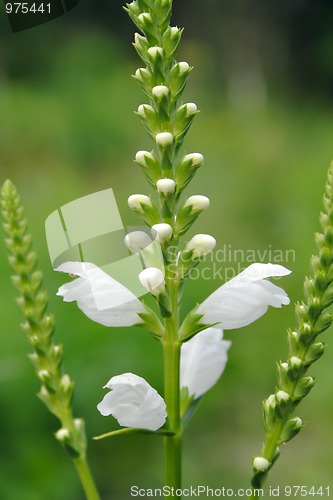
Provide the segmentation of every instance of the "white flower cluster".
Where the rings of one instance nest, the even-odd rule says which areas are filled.
[[[287,275],[291,271],[279,265],[258,263],[251,265],[237,276],[217,289],[197,308],[196,313],[202,315],[202,322],[208,324],[216,324],[217,326],[205,329],[183,344],[181,351],[180,380],[181,387],[187,387],[189,395],[195,399],[200,397],[215,384],[223,372],[227,361],[227,352],[231,343],[223,339],[223,330],[234,329],[248,325],[264,314],[270,306],[279,307],[290,302],[284,290],[269,282],[266,278]],[[92,263],[84,262],[68,262],[55,269],[79,277],[59,288],[58,293],[67,302],[76,301],[78,306],[87,317],[106,326],[130,326],[142,322],[139,314],[144,311],[144,306],[132,292]],[[102,415],[113,415],[118,421],[120,425],[155,430],[163,426],[166,418],[165,404],[162,398],[144,379],[133,374],[124,374],[112,378],[106,385],[111,390],[97,407]],[[141,272],[139,277],[142,284],[153,293],[159,293],[164,289],[165,283],[162,271],[156,268],[148,268]],[[199,253],[205,252],[214,243],[205,239],[203,245],[202,235],[196,235],[188,245]],[[140,240],[128,237],[127,242],[129,247],[135,250],[150,243],[150,238],[144,239],[140,233]]]

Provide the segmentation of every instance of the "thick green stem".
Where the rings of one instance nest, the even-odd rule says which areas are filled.
[[[89,468],[87,461],[85,457],[80,457],[76,459],[75,458],[74,463],[79,477],[87,498],[87,500],[100,500],[100,497],[95,485],[94,481]]]
[[[165,338],[163,342],[164,354],[164,367],[165,401],[166,401],[170,430],[176,434],[173,436],[167,436],[164,438],[165,460],[165,485],[177,489],[181,488],[181,461],[182,435],[180,413],[180,379],[179,375],[180,361],[180,343],[178,339],[178,286],[177,282],[170,280],[169,283],[170,296],[172,307],[172,316],[165,319]]]

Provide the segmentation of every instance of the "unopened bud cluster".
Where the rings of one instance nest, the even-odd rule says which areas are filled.
[[[9,262],[15,273],[12,280],[19,293],[17,301],[24,318],[22,327],[33,350],[29,357],[42,384],[38,395],[50,411],[60,420],[62,427],[56,434],[56,438],[62,443],[73,458],[84,456],[86,447],[84,425],[76,425],[71,412],[71,404],[74,384],[69,376],[62,371],[63,351],[62,345],[53,344],[54,318],[46,312],[48,301],[47,293],[41,290],[42,278],[42,273],[36,269],[37,259],[36,253],[31,251],[32,237],[26,232],[27,224],[16,188],[10,181],[6,181],[1,189],[1,206],[4,223],[4,228],[7,235],[6,243],[9,250]]]
[[[326,345],[318,339],[318,335],[327,329],[332,323],[332,314],[324,310],[333,303],[333,163],[329,170],[324,199],[324,213],[319,217],[323,232],[316,235],[316,242],[318,249],[318,255],[312,257],[311,264],[312,276],[305,279],[304,288],[304,301],[295,306],[297,324],[296,329],[288,331],[289,356],[287,361],[279,363],[277,368],[278,380],[276,391],[264,401],[263,406],[264,421],[266,433],[266,442],[264,448],[264,458],[272,464],[277,448],[283,443],[290,440],[301,430],[303,423],[300,417],[290,417],[300,402],[313,388],[315,381],[307,372],[311,365],[323,355]],[[256,487],[260,486],[260,475],[258,468],[254,467],[253,485]],[[271,442],[272,436],[275,436],[274,447]],[[276,433],[276,429],[281,429],[280,433]]]
[[[200,214],[208,208],[210,203],[208,198],[202,195],[192,195],[180,204],[179,200],[180,196],[204,161],[202,154],[198,153],[181,154],[181,146],[198,110],[197,105],[192,102],[184,103],[180,100],[192,68],[186,61],[177,62],[175,58],[182,34],[182,29],[170,26],[172,0],[136,0],[126,5],[126,10],[140,32],[135,34],[134,47],[143,63],[135,72],[134,79],[140,84],[148,98],[146,103],[138,105],[137,114],[142,121],[154,143],[153,151],[139,150],[135,156],[135,163],[141,167],[144,174],[156,193],[156,200],[143,194],[134,194],[129,197],[128,204],[151,230],[152,238],[160,243],[164,255],[166,294],[168,290],[168,280],[175,279],[182,280],[201,259],[215,247],[215,239],[208,235],[197,235],[187,242],[183,250],[174,254],[170,261],[169,246],[177,247],[179,237],[186,233]],[[156,277],[151,269],[140,274],[140,282],[156,297],[164,294],[159,284],[155,290],[154,285]],[[170,263],[173,268],[172,278],[167,268]],[[125,240],[126,245],[132,246],[130,241]],[[174,272],[175,267],[179,267],[179,272]]]

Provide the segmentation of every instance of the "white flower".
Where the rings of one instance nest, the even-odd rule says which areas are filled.
[[[227,360],[227,352],[232,342],[223,340],[223,330],[211,327],[198,333],[187,342],[182,345],[181,350],[180,373],[180,387],[187,387],[190,395],[197,399],[205,393],[217,382],[224,370]]]
[[[163,147],[170,146],[173,142],[174,138],[172,133],[168,132],[160,132],[162,133],[158,133],[155,138],[156,142],[158,145]]]
[[[140,428],[155,431],[164,425],[166,418],[166,406],[162,397],[143,378],[131,373],[126,373],[111,378],[104,388],[108,388],[111,392],[107,393],[100,404],[96,407],[103,416],[107,416],[111,415],[116,418],[119,424],[126,427]]]
[[[143,249],[148,247],[152,243],[152,239],[150,237],[146,232],[142,231],[134,231],[127,234],[124,239],[124,243],[129,250],[133,253],[138,253],[142,251]]]
[[[180,112],[184,109],[186,109],[186,115],[189,116],[197,112],[198,110],[197,105],[194,103],[186,103],[179,107],[178,112]]]
[[[184,207],[192,206],[191,207],[192,211],[195,212],[201,212],[207,209],[210,205],[210,201],[208,197],[201,195],[191,195],[186,201],[184,205]]]
[[[71,282],[67,283],[59,288],[57,295],[62,296],[65,302],[69,302],[76,301],[79,308],[87,317],[94,321],[106,326],[131,326],[139,323],[143,320],[137,314],[144,311],[144,306],[131,291],[93,264],[88,262],[66,262],[54,270],[81,276]]]
[[[139,279],[143,287],[147,289],[147,290],[155,295],[157,295],[165,290],[165,285],[164,276],[163,272],[159,269],[154,267],[150,267],[143,270],[139,275]]]
[[[150,113],[154,112],[154,108],[150,105],[146,104],[142,104],[140,105],[139,106],[137,112],[141,117],[145,118],[146,116],[146,112],[150,112]]]
[[[131,209],[136,210],[140,212],[143,212],[144,208],[142,207],[146,206],[151,207],[152,205],[150,198],[148,196],[141,194],[132,194],[128,199],[128,204]]]
[[[238,275],[223,285],[210,295],[198,308],[196,312],[203,315],[201,321],[208,324],[220,323],[223,329],[236,329],[247,325],[253,322],[263,315],[267,310],[269,305],[279,309],[283,304],[288,305],[290,301],[285,291],[265,279],[269,277],[289,275],[291,271],[280,265],[274,264],[255,263],[251,265]]]
[[[148,52],[149,55],[153,60],[157,58],[158,54],[161,58],[163,54],[163,48],[162,48],[158,46],[152,46],[154,47],[150,47],[147,52]]]
[[[187,244],[185,250],[190,251],[188,250],[193,250],[193,258],[197,258],[202,257],[210,253],[216,246],[216,242],[215,238],[210,235],[204,234],[196,234]]]
[[[141,150],[136,153],[135,160],[138,163],[144,165],[146,165],[146,159],[153,161],[154,159],[153,155],[149,152],[147,151]],[[147,106],[149,105],[144,105]]]
[[[160,99],[163,97],[164,97],[168,96],[169,92],[169,88],[167,86],[163,85],[157,85],[152,88],[152,94],[156,97]]]
[[[173,230],[171,226],[169,224],[165,223],[157,223],[159,224],[154,224],[151,228],[151,230],[152,236],[160,242],[164,242],[168,240],[172,237]]]
[[[269,469],[270,465],[269,461],[263,457],[255,457],[253,460],[253,466],[257,471],[262,472],[266,471]]]
[[[159,179],[156,183],[157,191],[161,194],[168,196],[168,195],[173,193],[175,190],[176,185],[174,180],[169,178],[162,178],[164,179]]]
[[[190,67],[188,63],[183,61],[178,63],[179,71],[181,74],[184,73],[190,69]]]
[[[191,161],[193,166],[199,166],[203,164],[204,158],[202,154],[200,153],[191,153],[189,154],[188,154],[184,157],[183,162]]]

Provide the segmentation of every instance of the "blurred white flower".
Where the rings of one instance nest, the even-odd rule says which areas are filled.
[[[211,327],[204,330],[197,334],[181,346],[180,375],[180,387],[188,387],[189,395],[197,399],[209,390],[218,380],[222,374],[226,365],[227,359],[227,352],[232,342],[223,340],[223,331],[218,328]]]
[[[112,377],[104,387],[110,389],[110,392],[106,394],[101,403],[96,407],[103,416],[113,415],[121,426],[146,429],[154,431],[163,426],[167,416],[165,403],[162,397],[143,378],[131,373],[124,374]]]
[[[165,284],[164,275],[162,271],[157,268],[151,267],[143,270],[139,275],[139,279],[143,287],[147,289],[150,292],[155,295],[159,295],[165,291]]]
[[[253,322],[263,315],[267,310],[269,305],[279,309],[283,305],[288,305],[290,302],[289,298],[285,291],[265,279],[269,277],[275,277],[288,275],[292,272],[280,265],[274,264],[255,263],[251,265],[234,278],[223,285],[210,295],[196,310],[196,314],[203,314],[201,321],[207,324],[211,324],[220,323],[222,329],[234,329],[243,327]]]
[[[64,302],[69,302],[76,301],[79,308],[87,317],[94,321],[106,326],[130,326],[143,322],[137,314],[145,310],[143,305],[131,291],[107,274],[94,264],[87,262],[66,262],[54,270],[74,275],[78,275],[79,277],[70,282],[65,284],[59,288],[57,295],[63,297]]]

